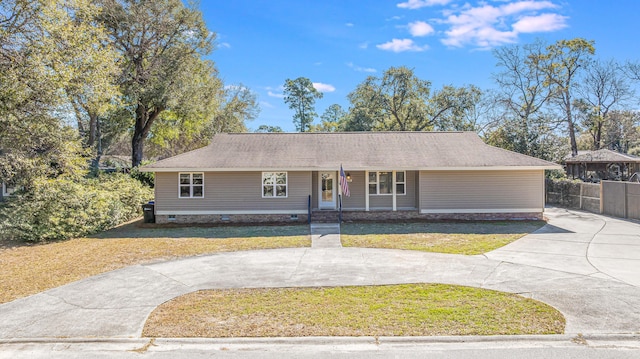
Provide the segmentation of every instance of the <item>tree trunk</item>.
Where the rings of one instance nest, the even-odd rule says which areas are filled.
[[[595,150],[599,150],[601,146],[601,140],[602,130],[603,124],[601,120],[599,120],[597,125],[596,132],[594,140],[594,144]]]
[[[144,145],[144,138],[137,130],[132,137],[132,167],[139,166],[142,160]]]
[[[570,94],[568,89],[563,89],[564,93],[562,97],[564,104],[567,123],[570,140],[570,144],[572,153],[572,157],[576,157],[578,153],[577,149],[577,145],[575,133],[575,128],[572,116],[571,94]],[[565,87],[568,88],[568,86]]]
[[[571,144],[572,157],[576,157],[578,153],[577,149],[577,145],[575,133],[574,124],[572,120],[571,114],[568,114],[567,117],[568,126],[568,130],[570,137],[570,146]]]
[[[136,109],[136,121],[134,131],[132,138],[132,167],[139,166],[143,159],[144,145],[144,141],[149,133],[151,126],[158,116],[164,109],[164,107],[156,107],[150,110],[144,105],[139,103]]]
[[[89,119],[89,136],[88,141],[87,143],[89,147],[93,147],[95,145],[97,138],[97,126],[98,116],[94,113],[90,113],[92,112],[88,111]]]
[[[101,128],[100,120],[96,115],[96,139],[95,137],[96,143],[96,161],[98,166],[99,166],[100,160],[103,153],[102,147]]]

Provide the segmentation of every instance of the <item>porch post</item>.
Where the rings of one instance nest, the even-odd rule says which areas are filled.
[[[392,179],[391,183],[392,187],[392,209],[393,211],[397,211],[397,203],[396,184],[396,172],[394,169],[392,172]]]
[[[365,211],[369,212],[369,171],[365,171]]]
[[[335,178],[336,182],[337,180],[338,189],[337,196],[336,200],[338,201],[337,206],[339,207],[340,204],[339,203],[340,197],[342,194],[341,175],[340,170],[337,171],[337,175]]]

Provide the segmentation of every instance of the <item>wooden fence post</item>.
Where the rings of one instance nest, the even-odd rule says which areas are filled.
[[[600,214],[603,214],[604,212],[604,198],[603,181],[600,181]]]
[[[583,210],[583,183],[580,183],[579,200],[579,209]]]
[[[624,183],[624,218],[628,218],[628,201],[629,203],[628,196],[628,183]]]

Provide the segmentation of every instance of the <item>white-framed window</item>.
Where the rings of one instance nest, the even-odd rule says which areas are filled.
[[[262,172],[262,198],[286,198],[288,195],[288,177],[287,172]]]
[[[393,171],[379,171],[377,172],[369,172],[369,195],[393,195],[393,185],[396,185],[396,195],[406,195],[406,171],[396,171],[395,181],[393,178]]]
[[[200,172],[195,172],[193,173],[179,173],[179,198],[204,198],[204,173]]]
[[[397,195],[405,195],[406,193],[406,175],[405,171],[397,171],[395,180],[396,192]]]
[[[8,185],[4,183],[2,183],[2,195],[3,197],[7,197],[14,193],[15,191],[15,187],[13,186]]]

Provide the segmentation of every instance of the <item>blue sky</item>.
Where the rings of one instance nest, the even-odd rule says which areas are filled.
[[[431,81],[435,90],[446,84],[459,86],[473,84],[483,89],[493,88],[492,74],[497,71],[491,49],[505,45],[530,43],[538,37],[550,42],[578,37],[596,41],[596,57],[621,61],[640,59],[638,43],[640,0],[466,0],[317,0],[312,1],[292,0],[238,0],[214,1],[202,0],[200,6],[209,29],[217,34],[216,49],[210,57],[217,65],[221,77],[227,85],[243,84],[257,94],[261,109],[259,118],[247,124],[251,130],[263,125],[280,126],[286,131],[294,131],[293,113],[282,100],[282,86],[286,78],[308,77],[325,96],[316,102],[316,112],[320,115],[330,105],[336,103],[347,109],[349,105],[346,96],[369,75],[379,76],[391,66],[408,66],[421,78]]]

